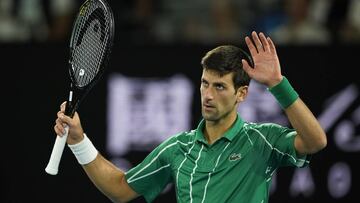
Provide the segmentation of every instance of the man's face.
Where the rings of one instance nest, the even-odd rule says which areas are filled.
[[[200,90],[201,94],[202,114],[203,118],[208,121],[219,121],[224,118],[231,113],[236,112],[239,99],[239,95],[234,88],[234,85],[232,80],[233,74],[232,72],[221,77],[218,73],[212,70],[203,69]]]

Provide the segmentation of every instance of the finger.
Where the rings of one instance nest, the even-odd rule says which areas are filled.
[[[71,127],[73,125],[73,121],[72,118],[71,118],[63,113],[64,112],[59,111],[58,113],[57,124],[58,122],[60,126],[61,124],[64,129],[67,126]]]
[[[54,127],[54,129],[57,135],[62,136],[64,133],[65,135],[65,129],[63,124],[57,119],[56,124]]]
[[[263,53],[264,49],[260,40],[257,33],[254,31],[252,33],[252,37],[255,44],[258,52],[262,51]]]
[[[60,109],[61,111],[65,111],[66,103],[66,101],[64,102],[60,105]]]
[[[265,33],[260,32],[259,36],[263,47],[264,51],[269,52],[270,52],[270,47],[268,42],[264,34]]]
[[[54,130],[56,134],[57,135],[61,136],[62,135],[61,130],[58,129],[57,125],[55,125],[54,128]]]
[[[64,117],[60,117],[56,119],[56,125],[58,125],[60,129],[63,128],[64,128],[69,125],[65,122],[64,122],[62,118]]]
[[[242,63],[244,71],[250,76],[251,79],[254,73],[254,70],[248,63],[245,59],[242,59]]]
[[[252,41],[247,35],[245,38],[245,41],[249,50],[251,55],[254,56],[257,54],[257,50]]]
[[[65,123],[60,117],[56,119],[55,124],[59,126],[60,130],[62,128],[65,128],[67,125],[66,121]]]
[[[63,136],[64,132],[65,133],[64,129],[59,128],[57,124],[56,126],[55,124],[54,129],[56,133],[56,135],[61,136]]]
[[[66,124],[66,125],[70,125],[72,122],[72,118],[71,118],[63,113],[62,111],[59,115],[59,117],[58,117],[61,121],[62,122]]]
[[[59,118],[63,116],[64,115],[64,111],[58,111],[57,114],[58,119]]]
[[[276,51],[275,45],[274,44],[270,37],[267,37],[267,41],[268,41],[270,47],[270,51],[275,54],[277,54]]]

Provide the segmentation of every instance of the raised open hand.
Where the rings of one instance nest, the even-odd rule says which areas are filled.
[[[254,62],[254,67],[251,67],[246,60],[242,60],[244,70],[246,71],[251,78],[269,87],[271,87],[279,83],[282,79],[280,64],[273,41],[269,37],[265,37],[265,35],[261,31],[258,35],[254,30],[251,34],[252,40],[247,36],[245,37],[245,41],[252,57]]]

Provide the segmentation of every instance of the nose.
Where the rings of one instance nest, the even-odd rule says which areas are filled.
[[[203,98],[207,100],[212,100],[214,97],[213,88],[207,87],[208,88],[204,88],[203,91]]]

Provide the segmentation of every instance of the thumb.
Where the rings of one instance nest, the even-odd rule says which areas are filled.
[[[245,59],[242,59],[242,63],[244,71],[252,78],[253,74],[254,74],[254,70]]]
[[[66,103],[66,101],[64,101],[60,106],[60,110],[63,111],[65,111]]]

